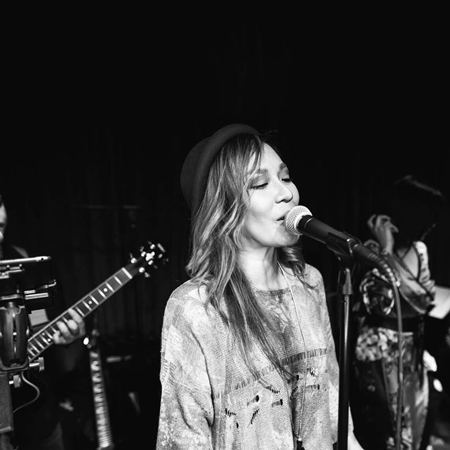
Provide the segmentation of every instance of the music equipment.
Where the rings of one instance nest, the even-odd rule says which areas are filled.
[[[95,310],[114,294],[139,274],[150,277],[150,269],[155,269],[169,260],[165,257],[165,249],[161,244],[148,241],[147,244],[139,249],[138,255],[131,257],[130,262],[119,270],[57,317],[47,324],[41,329],[29,338],[27,349],[28,359],[30,363],[36,360],[38,356],[53,344],[53,335],[58,331],[57,322],[62,321],[66,322],[71,319],[69,309],[75,310],[83,319]],[[40,392],[39,387],[27,381],[26,382],[27,386],[31,387],[34,392],[34,397],[15,407],[13,413],[24,407],[28,406],[39,398]],[[20,375],[22,379],[26,378],[23,372]]]
[[[89,362],[91,377],[92,388],[97,442],[97,450],[113,450],[115,446],[111,429],[111,425],[108,405],[108,401],[102,365],[102,356],[98,337],[100,333],[98,329],[94,328],[91,332],[90,336],[85,343],[89,351]]]

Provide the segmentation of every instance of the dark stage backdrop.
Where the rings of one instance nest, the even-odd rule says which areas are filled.
[[[35,255],[52,255],[67,306],[77,301],[130,261],[128,257],[148,241],[162,244],[170,261],[152,272],[150,279],[138,275],[95,312],[107,356],[134,356],[133,371],[125,372],[125,385],[136,379],[134,370],[149,377],[145,393],[151,393],[154,414],[158,409],[159,338],[165,304],[172,290],[186,279],[184,268],[187,258],[189,215],[180,191],[179,177],[183,159],[193,145],[223,125],[234,122],[245,122],[260,130],[279,130],[280,143],[300,193],[301,201],[318,218],[332,226],[362,239],[369,238],[365,223],[380,192],[396,178],[409,173],[440,187],[450,200],[450,175],[448,127],[448,77],[436,46],[403,45],[401,40],[388,43],[375,39],[352,47],[345,52],[334,40],[317,40],[300,45],[295,30],[252,24],[217,30],[215,34],[189,30],[191,34],[166,36],[164,47],[158,46],[142,32],[126,36],[119,27],[108,32],[108,39],[89,45],[73,36],[65,39],[63,53],[55,40],[42,53],[32,39],[27,42],[26,52],[33,76],[18,71],[12,86],[13,99],[0,158],[0,187],[10,215],[9,237]],[[338,322],[336,294],[339,264],[333,253],[320,244],[304,238],[304,249],[307,260],[322,271],[329,296],[333,320]],[[439,284],[450,287],[450,224],[448,214],[428,238],[433,275]]]

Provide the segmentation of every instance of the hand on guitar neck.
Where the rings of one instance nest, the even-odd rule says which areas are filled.
[[[167,262],[164,249],[161,244],[155,244],[148,242],[146,246],[141,247],[137,255],[131,255],[129,263],[123,267],[57,317],[30,337],[27,344],[27,356],[30,364],[35,364],[39,356],[53,344],[66,344],[86,335],[86,329],[83,319],[93,312],[108,299],[136,276],[142,274],[146,277],[150,276],[150,270],[156,269]],[[15,405],[14,414],[21,409],[25,408],[35,402],[40,396],[39,389],[27,383],[26,389],[27,393],[26,399],[22,398],[19,404]],[[101,447],[102,450],[111,449],[114,447]],[[92,348],[92,352],[97,351]],[[19,390],[24,389],[20,386]]]

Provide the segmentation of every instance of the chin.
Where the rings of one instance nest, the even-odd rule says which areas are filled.
[[[300,235],[295,235],[291,233],[286,233],[286,235],[284,239],[282,240],[284,241],[282,245],[283,246],[291,246],[295,244],[299,241],[300,237]]]

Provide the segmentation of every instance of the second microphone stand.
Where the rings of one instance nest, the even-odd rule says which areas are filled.
[[[350,359],[348,339],[349,335],[350,302],[353,291],[351,277],[351,266],[348,261],[340,259],[340,267],[338,279],[338,290],[341,301],[340,314],[341,318],[340,323],[339,338],[339,400],[338,441],[337,450],[347,450],[348,446],[348,418]]]

